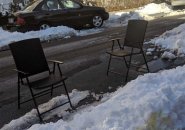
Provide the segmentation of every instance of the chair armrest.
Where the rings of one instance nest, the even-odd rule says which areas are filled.
[[[112,41],[115,40],[113,41],[117,40],[121,40],[123,38],[113,38],[108,41]]]
[[[64,63],[62,61],[52,60],[48,60],[48,61],[53,63],[53,69],[52,73],[55,74],[55,66],[57,63],[58,69],[59,71],[61,76],[62,76],[62,72],[60,67],[61,66],[59,65]]]
[[[30,73],[24,72],[16,69],[12,69],[15,71],[24,75],[28,75]]]
[[[111,49],[113,52],[113,49],[114,51],[115,41],[117,41],[117,43],[120,49],[124,49],[123,48],[120,43],[120,40],[123,38],[115,38],[111,39],[108,41],[112,41],[112,45]]]
[[[59,64],[63,64],[63,62],[62,61],[52,60],[47,60],[50,62]]]

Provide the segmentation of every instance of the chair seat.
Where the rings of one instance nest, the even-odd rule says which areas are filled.
[[[62,77],[59,75],[50,74],[49,76],[42,79],[36,81],[30,82],[30,86],[34,89],[43,89],[49,87],[51,87],[51,85],[56,85],[63,81],[67,79],[67,77]]]
[[[120,57],[127,56],[131,55],[131,52],[124,50],[117,50],[113,51],[105,52],[111,55]]]

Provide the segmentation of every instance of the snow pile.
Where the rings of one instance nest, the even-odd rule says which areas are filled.
[[[8,12],[9,8],[10,8],[9,5],[9,4],[13,2],[13,0],[0,0],[0,12],[5,12],[3,11]]]
[[[176,58],[177,57],[173,54],[169,52],[165,51],[162,55],[161,58],[163,59],[167,59],[172,60]]]
[[[167,5],[169,4],[164,3],[158,4],[152,3],[145,6],[141,7],[140,8],[136,10],[136,12],[146,15],[156,14],[161,13],[168,13],[172,12],[171,6]]]
[[[153,112],[162,112],[163,116],[167,116],[172,121],[173,127],[172,129],[183,128],[185,127],[185,94],[185,79],[184,81],[185,73],[185,66],[181,67],[177,67],[176,69],[168,70],[163,71],[159,73],[147,74],[143,76],[138,77],[137,79],[130,82],[125,86],[121,88],[114,93],[110,99],[101,104],[97,106],[92,106],[91,109],[85,110],[75,115],[73,119],[69,121],[65,121],[61,120],[55,123],[39,124],[33,126],[28,130],[90,130],[132,130],[137,129],[143,127]]]
[[[10,32],[6,31],[1,28],[0,29],[0,47],[5,46],[3,45],[7,45],[13,42],[22,40],[32,38],[40,38],[41,41],[46,41],[52,39],[64,38],[68,36],[75,36],[77,35],[77,31],[71,28],[64,26],[58,26],[60,27],[55,27],[49,28],[45,30],[36,31],[32,31],[24,33],[18,32]]]
[[[150,43],[152,43],[165,49],[166,49],[176,52],[178,56],[182,54],[185,54],[185,38],[184,40],[185,32],[185,24],[183,24],[171,30],[164,33],[160,36],[151,40]]]
[[[39,122],[39,118],[38,118],[36,109],[33,109],[33,110],[29,112],[25,115],[24,116],[19,118],[15,120],[13,120],[8,124],[7,124],[0,130],[20,130],[25,129],[34,124]],[[40,105],[39,104],[39,109],[41,113],[55,107],[56,106],[63,103],[67,101],[67,96],[63,95],[56,97],[52,99],[48,102],[44,104]],[[66,110],[71,107],[67,104],[65,105],[60,107],[55,109],[55,110],[48,113],[44,114],[44,119],[49,119],[55,116],[62,117],[60,116],[64,117],[68,115],[69,113],[64,110]],[[71,101],[74,106],[81,100],[88,96],[89,94],[89,92],[87,91],[80,92],[76,90],[73,90],[72,93],[69,94]]]
[[[132,11],[128,12],[124,12],[118,11],[120,12],[115,12],[109,13],[110,17],[108,21],[106,21],[106,25],[104,26],[119,26],[123,24],[123,25],[127,23],[129,21],[127,20],[136,19],[141,19],[150,20],[155,19],[155,14],[159,14],[161,13],[163,15],[178,15],[177,11],[174,11],[177,13],[172,13],[173,11],[170,6],[165,3],[158,4],[152,3],[149,4]]]

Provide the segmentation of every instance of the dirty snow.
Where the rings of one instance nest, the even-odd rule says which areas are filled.
[[[74,115],[73,119],[69,121],[60,120],[56,123],[38,124],[33,126],[28,130],[90,130],[132,130],[144,127],[146,122],[152,112],[162,112],[162,116],[165,117],[165,116],[170,118],[173,124],[172,129],[183,128],[185,127],[185,117],[184,119],[185,111],[185,79],[184,81],[185,73],[185,66],[181,67],[178,67],[174,69],[170,70],[166,70],[159,73],[147,74],[143,76],[138,77],[137,79],[130,82],[125,86],[120,88],[115,92],[111,95],[110,99],[109,99],[103,103],[96,106],[93,106]]]
[[[162,55],[161,58],[163,59],[167,59],[172,60],[176,58],[176,57],[173,53],[165,51]]]
[[[162,55],[161,58],[163,59],[167,59],[172,60],[176,58],[176,57],[173,53],[165,51]]]
[[[29,112],[23,116],[17,119],[13,120],[8,124],[4,125],[4,127],[0,130],[21,130],[25,129],[34,124],[39,122],[39,118],[38,118],[36,109],[33,109],[33,110]],[[62,103],[67,101],[67,96],[65,95],[60,95],[62,96],[58,96],[52,99],[48,102],[44,104],[40,105],[39,104],[39,109],[41,113],[50,109]],[[66,118],[69,114],[69,112],[65,111],[69,108],[70,108],[69,104],[67,104],[65,105],[60,107],[55,109],[55,110],[48,113],[44,115],[44,120],[49,119],[50,119],[55,116]],[[69,94],[71,101],[74,106],[77,105],[78,102],[83,99],[89,95],[89,93],[88,91],[84,91],[80,92],[76,90],[73,90],[72,93]]]

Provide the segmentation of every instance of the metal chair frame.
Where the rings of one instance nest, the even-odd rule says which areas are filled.
[[[12,42],[9,46],[13,56],[16,66],[17,69],[13,69],[17,72],[18,77],[17,81],[18,95],[18,109],[20,109],[20,105],[22,104],[33,100],[33,102],[37,111],[40,121],[42,122],[43,120],[41,116],[46,113],[54,109],[69,103],[71,108],[74,109],[74,108],[71,102],[68,92],[65,82],[65,80],[68,78],[63,76],[60,66],[63,62],[55,60],[50,60],[48,61],[53,63],[53,69],[52,71],[50,70],[44,54],[40,41],[38,38],[34,38],[36,39],[29,39],[13,43]],[[15,53],[22,51],[22,54],[25,50],[20,47],[26,47],[24,46],[33,47],[37,47],[37,49],[40,49],[38,53],[42,55],[40,56],[45,59],[42,60],[45,62],[43,68],[46,68],[42,70],[37,70],[37,72],[29,72],[30,66],[25,66],[29,68],[27,72],[23,64],[21,67],[19,61],[20,61],[19,53],[18,55]],[[50,94],[51,98],[53,95],[53,89],[60,87],[60,86],[64,86],[65,91],[68,99],[69,100],[51,109],[44,112],[40,113],[37,102],[36,103],[36,98],[38,98],[45,95]],[[48,76],[50,79],[50,77],[55,75],[56,65],[58,66],[58,68],[61,80],[50,84],[46,85],[38,89],[45,89],[39,92],[35,93],[34,94],[33,89],[34,89],[32,83],[29,78],[30,78],[30,76],[36,75],[43,72],[47,72],[48,70],[49,74]],[[20,89],[22,84],[23,85],[29,86],[28,87],[31,94],[31,98],[27,100],[21,102]],[[26,53],[24,57],[25,57],[27,53]],[[31,57],[27,57],[28,59]],[[25,80],[26,82],[26,83],[24,82]],[[33,59],[32,57],[31,59]]]
[[[109,73],[109,72],[123,76],[123,74],[115,71],[110,70],[111,60],[112,62],[112,57],[115,57],[122,58],[121,61],[122,59],[125,63],[127,70],[125,80],[125,82],[127,82],[130,68],[132,67],[130,66],[138,67],[140,67],[131,63],[133,55],[135,55],[142,54],[146,67],[147,68],[142,68],[140,69],[147,70],[148,73],[149,71],[149,69],[144,52],[142,46],[143,48],[143,44],[146,30],[148,22],[144,20],[130,20],[128,23],[127,30],[123,46],[120,42],[121,38],[119,38],[111,39],[112,43],[111,51],[107,51],[106,53],[110,55],[108,63],[107,72],[107,77]],[[117,42],[119,49],[120,50],[115,50],[114,47],[116,42]],[[140,34],[139,37],[135,36],[131,36],[132,34],[132,32]],[[125,50],[125,47],[127,47],[131,48],[131,51],[129,52]],[[139,52],[134,52],[134,49],[139,49]],[[118,51],[122,53],[122,55],[116,54]],[[127,62],[126,57],[129,57],[129,59]],[[138,71],[141,72],[145,72],[143,71]]]

